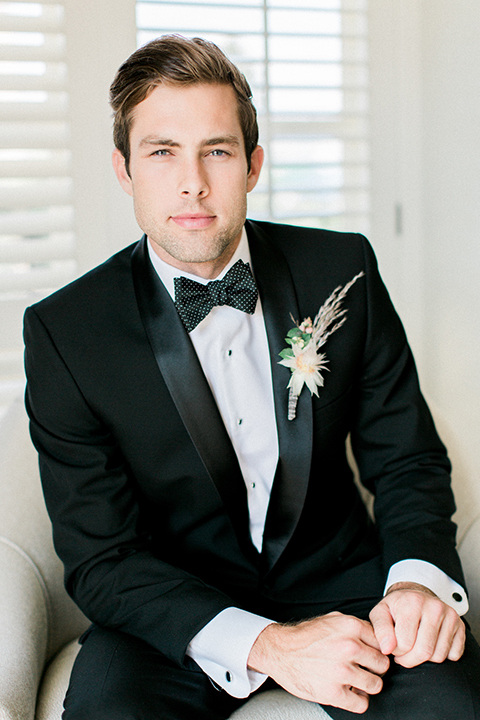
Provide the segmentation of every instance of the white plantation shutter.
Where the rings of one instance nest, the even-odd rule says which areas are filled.
[[[266,162],[258,187],[249,195],[249,213],[250,217],[335,229],[369,232],[368,74],[367,69],[367,0],[234,0],[230,2],[210,0],[138,0],[137,5],[138,46],[163,33],[177,33],[191,37],[197,35],[216,42],[243,71],[251,85],[259,117],[260,141],[266,151]]]
[[[26,306],[72,279],[75,272],[72,193],[67,108],[64,20],[64,8],[60,2],[0,2],[0,339],[0,407],[23,390],[21,319]]]

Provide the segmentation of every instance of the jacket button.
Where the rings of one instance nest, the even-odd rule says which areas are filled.
[[[229,684],[232,680],[232,676],[230,672],[228,671],[227,670],[225,674],[226,680]]]
[[[463,600],[462,595],[456,592],[452,594],[452,598],[457,602],[461,602]]]

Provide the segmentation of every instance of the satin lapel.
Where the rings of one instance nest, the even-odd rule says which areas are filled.
[[[233,524],[240,544],[247,555],[257,554],[250,540],[247,497],[245,485],[235,453],[212,394],[188,334],[185,330],[169,294],[158,277],[148,257],[145,237],[138,245],[132,256],[132,271],[137,300],[143,323],[161,373],[183,422],[206,469],[216,486]]]
[[[272,490],[265,528],[262,556],[266,572],[273,566],[280,556],[294,532],[303,509],[309,480],[311,460],[313,431],[312,420],[312,405],[310,393],[305,390],[299,396],[296,419],[288,421],[287,414],[289,370],[279,364],[279,352],[286,347],[285,338],[287,332],[293,325],[290,315],[300,320],[296,294],[290,271],[284,256],[273,244],[265,233],[253,223],[248,222],[247,227],[253,270],[261,298],[270,351],[279,446],[279,460]]]

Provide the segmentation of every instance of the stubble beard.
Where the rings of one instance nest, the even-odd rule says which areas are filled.
[[[237,245],[236,241],[239,237],[245,222],[246,206],[233,217],[228,225],[220,228],[212,235],[210,230],[192,230],[188,232],[172,231],[165,227],[157,228],[153,222],[149,228],[144,226],[144,231],[156,247],[167,253],[178,262],[197,264],[216,261],[224,255],[228,259],[228,249],[232,248],[232,255]]]
[[[183,263],[189,263],[196,264],[215,261],[221,257],[231,247],[241,231],[242,225],[238,227],[219,230],[213,237],[202,237],[205,231],[190,231],[190,242],[183,241],[173,233],[147,234],[154,244],[160,247],[176,260]]]
[[[149,238],[160,257],[169,263],[169,257],[164,257],[165,253],[177,262],[188,264],[214,263],[224,256],[227,264],[236,249],[238,240],[245,222],[247,208],[246,197],[239,199],[236,205],[232,203],[233,212],[228,213],[222,226],[215,231],[211,229],[185,231],[175,225],[173,219],[159,223],[155,213],[151,213],[150,208],[140,203],[136,205],[134,196],[134,209],[138,224]],[[213,216],[214,212],[202,205],[200,209]],[[198,211],[198,207],[192,207],[192,212]],[[231,253],[227,252],[231,247]],[[189,210],[184,208],[185,213]]]

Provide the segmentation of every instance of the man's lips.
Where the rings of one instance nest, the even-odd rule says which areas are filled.
[[[187,213],[170,217],[176,224],[185,229],[201,229],[209,227],[214,221],[216,216],[215,215],[199,214],[193,214]]]

